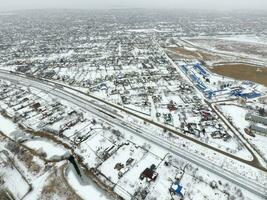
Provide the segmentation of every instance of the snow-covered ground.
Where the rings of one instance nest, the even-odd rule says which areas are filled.
[[[262,36],[260,37],[261,36],[251,35],[233,35],[235,36],[231,36],[219,37],[218,38],[226,40],[238,41],[243,42],[256,43],[263,44],[267,44],[267,37]]]
[[[169,189],[171,186],[173,182],[175,177],[180,171],[181,170],[177,167],[175,167],[166,160],[166,162],[168,162],[168,166],[167,167],[163,161],[159,166],[157,170],[159,173],[159,175],[155,182],[151,184],[150,191],[150,192],[147,197],[147,199],[163,200],[167,200],[171,199],[171,197]]]
[[[75,190],[77,194],[85,200],[110,200],[111,198],[106,195],[104,191],[99,188],[94,182],[85,176],[82,176],[82,178],[78,176],[75,170],[71,165],[67,170],[66,173],[67,177],[67,181],[68,181],[70,186]]]
[[[0,174],[4,176],[3,177],[5,185],[11,192],[15,197],[17,199],[22,199],[26,194],[30,188],[30,187],[24,178],[20,173],[16,167],[11,163],[10,162],[9,158],[2,152],[0,152]],[[1,196],[0,198],[1,200]]]
[[[266,49],[267,41],[266,36],[246,35],[229,35],[223,36],[218,36],[209,37],[205,36],[201,36],[190,38],[183,38],[191,44],[196,47],[207,50],[210,54],[211,52],[215,55],[219,55],[221,58],[214,60],[210,62],[211,64],[219,62],[241,62],[239,61],[258,64],[263,66],[266,65],[266,53],[267,53]]]
[[[65,148],[61,145],[56,144],[51,141],[50,141],[43,139],[44,140],[39,139],[41,140],[31,140],[24,142],[24,146],[25,145],[30,148],[33,149],[37,150],[38,152],[42,152],[46,153],[47,156],[46,157],[47,159],[51,159],[63,156],[64,155],[68,152]]]
[[[114,183],[118,182],[120,178],[119,173],[125,174],[129,170],[138,162],[139,162],[141,158],[145,155],[146,151],[140,147],[135,147],[131,142],[131,144],[123,146],[114,154],[99,167],[99,170]],[[116,169],[116,165],[122,165],[118,168],[122,168],[120,169]],[[130,162],[129,161],[130,159],[134,159]],[[129,163],[126,162],[128,161]]]
[[[256,134],[255,137],[252,137],[246,134],[244,130],[244,129],[249,127],[250,126],[250,122],[246,120],[245,119],[245,115],[251,111],[243,107],[235,105],[221,105],[220,107],[223,113],[227,116],[231,117],[233,123],[239,130],[247,139],[253,145],[260,151],[265,158],[266,160],[267,158],[267,137],[265,136],[260,135]]]
[[[180,182],[180,184],[186,188],[185,200],[188,199],[207,200],[205,199],[212,200],[228,200],[228,195],[217,189],[218,190],[213,190],[208,184],[193,177],[192,176],[185,173],[182,178]]]
[[[16,124],[14,124],[11,120],[6,118],[1,115],[0,116],[0,131],[1,131],[5,134],[9,136],[12,132],[16,131],[17,127]]]
[[[140,180],[140,178],[139,178],[141,174],[146,168],[150,168],[150,166],[154,164],[156,166],[160,165],[161,160],[159,157],[151,153],[148,153],[143,159],[136,163],[132,169],[130,170],[120,179],[115,188],[115,192],[116,192],[121,195],[121,196],[127,200],[130,200],[131,198],[134,194],[134,192],[138,190],[138,188],[145,188],[148,183],[146,180]]]

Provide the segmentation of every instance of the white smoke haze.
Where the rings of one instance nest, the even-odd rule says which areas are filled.
[[[159,9],[184,9],[219,10],[267,10],[267,0],[0,0],[0,10],[40,9],[103,9],[136,8]]]

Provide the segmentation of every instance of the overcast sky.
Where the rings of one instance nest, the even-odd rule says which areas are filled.
[[[261,9],[267,10],[267,0],[0,0],[0,10],[34,9],[36,8],[40,9],[55,8],[63,8],[92,9],[98,9],[105,8],[103,9],[114,8],[153,8],[160,9],[158,8],[171,9],[224,9],[251,9],[256,10]]]

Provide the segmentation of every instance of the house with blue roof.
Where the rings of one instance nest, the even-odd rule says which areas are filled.
[[[174,183],[173,183],[170,189],[170,191],[172,194],[184,196],[186,192],[184,188],[180,185],[178,184],[180,183],[176,182]]]

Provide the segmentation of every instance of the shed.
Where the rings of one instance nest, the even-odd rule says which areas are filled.
[[[185,190],[182,186],[178,185],[180,184],[176,182],[174,183],[173,183],[170,189],[170,192],[172,192],[176,194],[176,195],[180,195],[184,196],[186,191]]]

